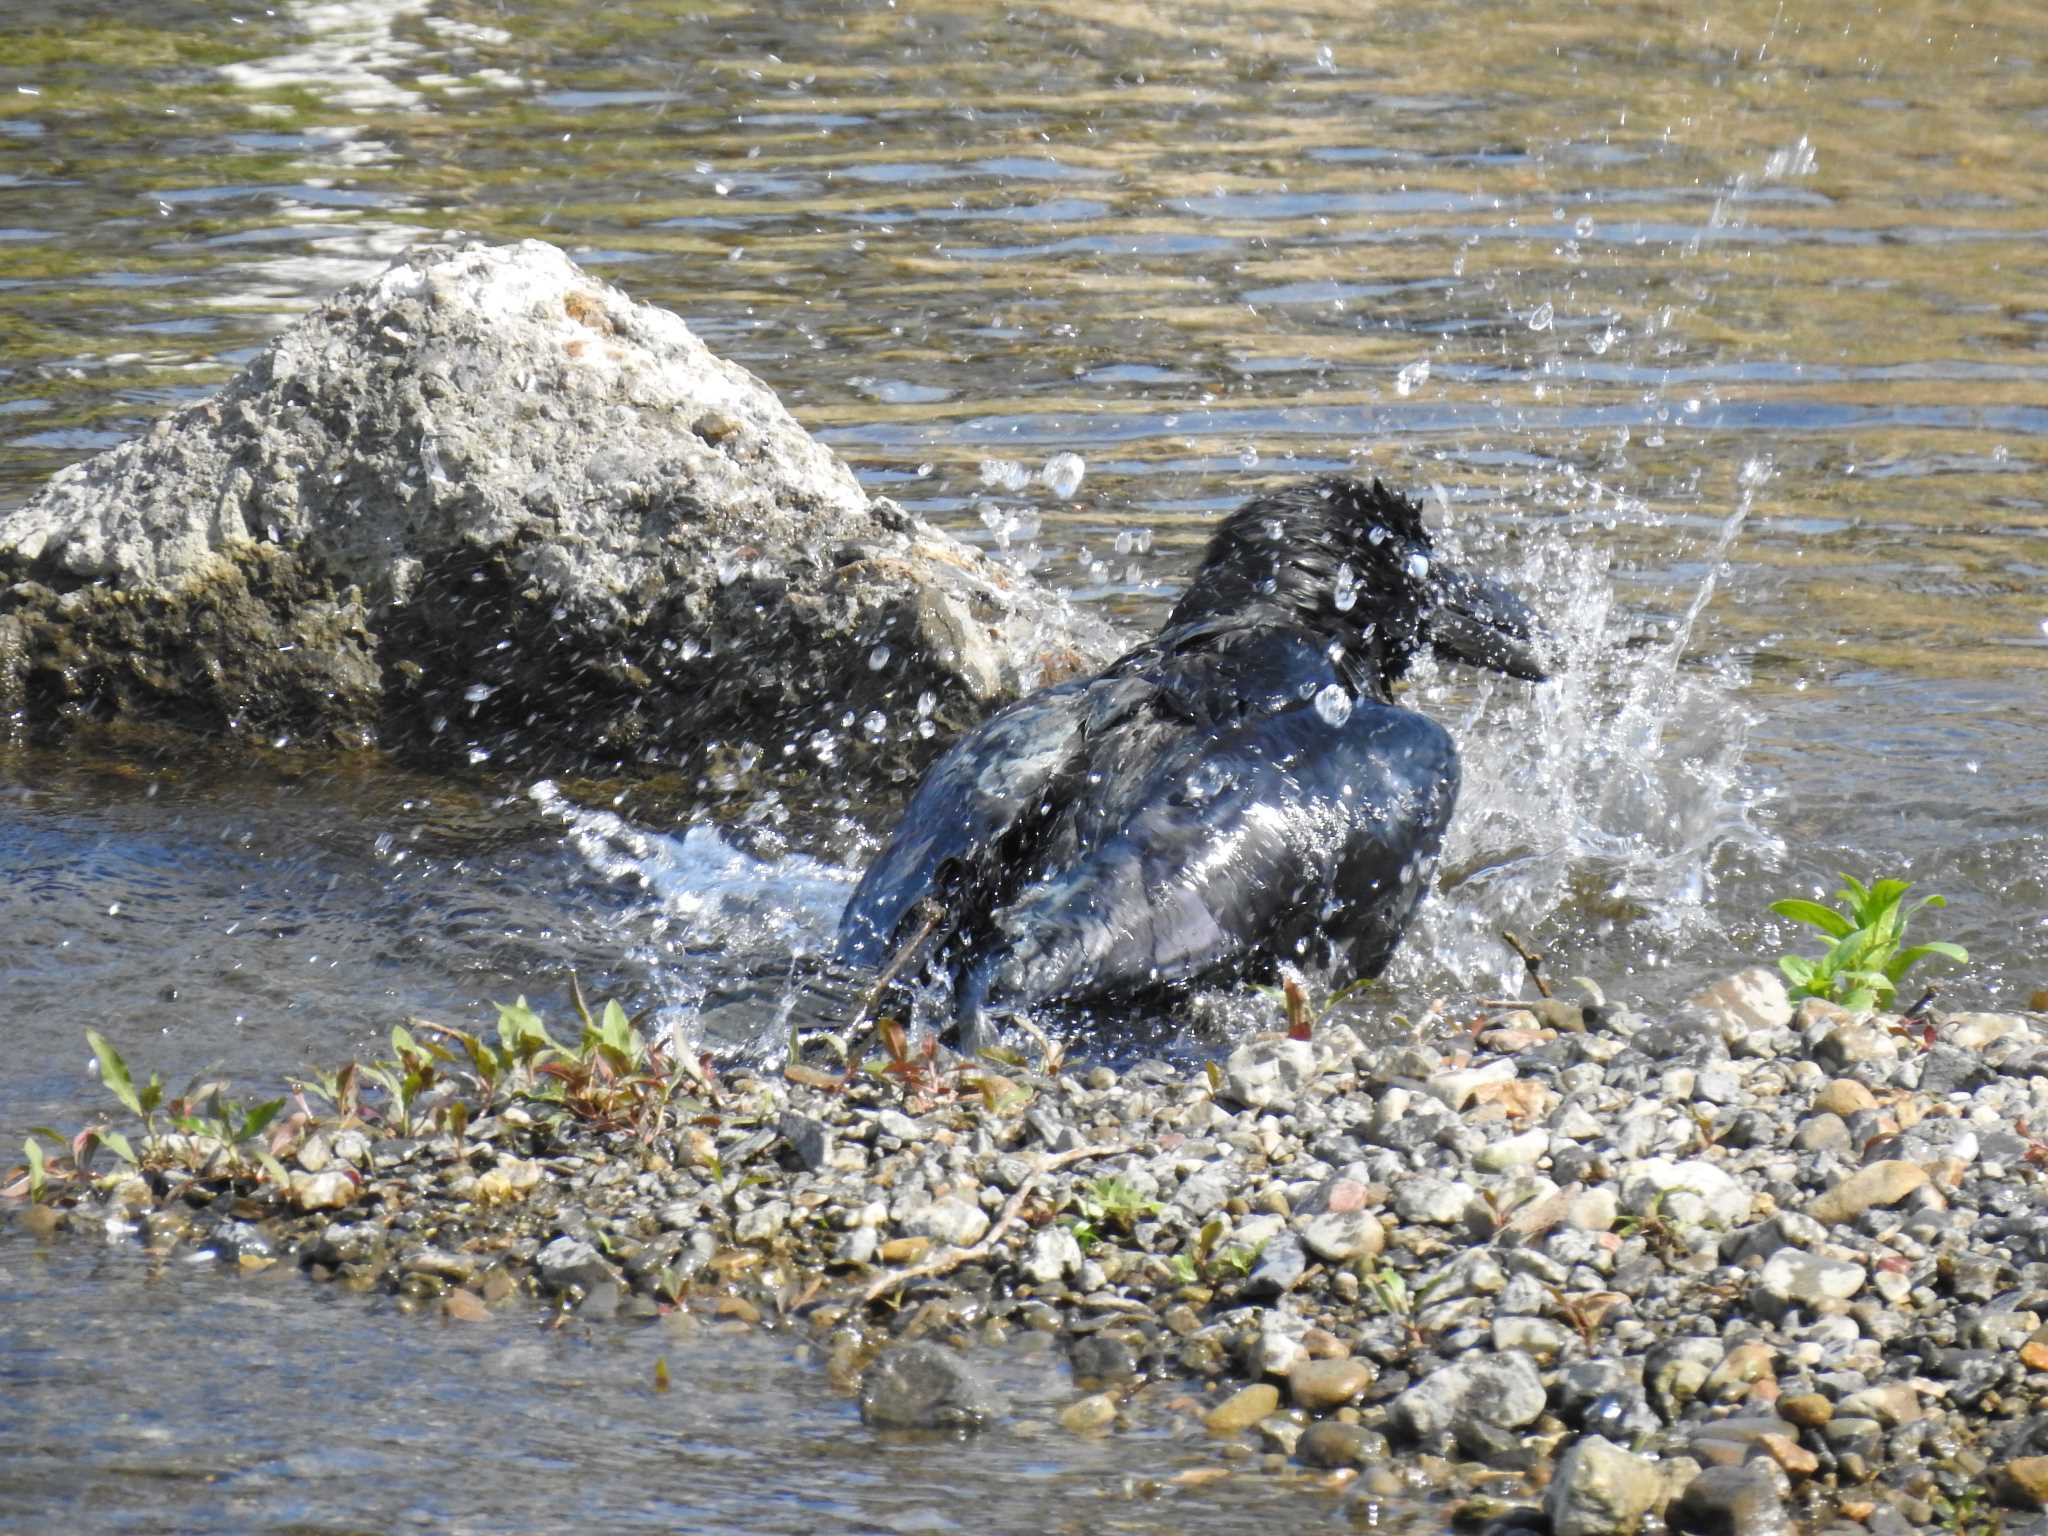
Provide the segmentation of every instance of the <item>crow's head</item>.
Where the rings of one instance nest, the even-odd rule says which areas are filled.
[[[1535,681],[1547,675],[1531,644],[1536,625],[1526,605],[1506,588],[1437,559],[1417,504],[1375,482],[1328,476],[1253,499],[1228,516],[1213,535],[1201,566],[1168,621],[1172,624],[1270,611],[1274,619],[1330,636],[1357,662],[1364,681],[1384,694],[1426,644],[1454,659]]]

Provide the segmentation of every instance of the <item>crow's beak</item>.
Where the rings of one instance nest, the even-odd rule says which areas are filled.
[[[1429,634],[1436,654],[1529,681],[1545,681],[1549,675],[1533,646],[1538,630],[1534,616],[1522,599],[1502,585],[1440,563],[1432,570],[1437,605],[1429,621]]]

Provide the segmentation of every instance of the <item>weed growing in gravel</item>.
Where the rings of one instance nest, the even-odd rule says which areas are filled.
[[[1931,894],[1906,907],[1903,900],[1912,883],[1882,878],[1866,885],[1845,874],[1833,908],[1795,897],[1772,902],[1769,910],[1819,930],[1835,942],[1818,958],[1787,954],[1779,959],[1780,968],[1793,985],[1789,994],[1794,1000],[1812,996],[1854,1010],[1871,1009],[1894,994],[1907,971],[1922,959],[1936,955],[1966,964],[1969,956],[1959,944],[1936,940],[1904,948],[1904,936],[1909,916],[1923,908],[1945,906],[1944,898]]]
[[[646,1034],[615,1000],[594,1016],[572,979],[572,998],[582,1030],[574,1046],[557,1041],[524,999],[500,1007],[496,1041],[422,1019],[391,1030],[392,1056],[310,1073],[290,1082],[290,1096],[246,1103],[229,1095],[229,1082],[204,1075],[172,1098],[155,1073],[140,1087],[118,1049],[95,1029],[86,1031],[104,1086],[141,1127],[134,1137],[102,1119],[68,1137],[45,1126],[32,1129],[23,1146],[24,1163],[0,1187],[0,1195],[44,1201],[54,1185],[91,1180],[102,1149],[133,1171],[182,1167],[194,1173],[266,1179],[281,1189],[291,1182],[283,1161],[313,1128],[373,1125],[391,1136],[464,1135],[472,1117],[514,1100],[544,1121],[578,1120],[601,1130],[629,1131],[645,1145],[670,1127],[676,1112],[701,1113],[720,1101],[707,1063]],[[315,1113],[313,1099],[324,1101],[327,1113]]]

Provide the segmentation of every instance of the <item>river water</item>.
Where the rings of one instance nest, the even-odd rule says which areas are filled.
[[[1440,890],[1377,1005],[1496,986],[1512,971],[1498,930],[1517,925],[1572,972],[1653,1005],[1791,937],[1762,910],[1774,895],[1824,893],[1835,871],[1909,875],[1951,902],[1922,921],[1972,950],[1951,999],[2013,1006],[2047,983],[2048,457],[2048,21],[2017,7],[1728,4],[1669,12],[1492,4],[789,5],[342,0],[248,8],[5,0],[0,58],[0,505],[215,387],[297,314],[425,236],[544,237],[755,371],[875,489],[1024,563],[1136,629],[1161,615],[1211,518],[1265,483],[1332,468],[1377,473],[1426,497],[1451,539],[1533,591],[1568,662],[1544,689],[1425,671],[1411,695],[1458,731],[1468,782]],[[1139,1434],[1087,1445],[1041,1431],[1062,1387],[1043,1360],[1015,1358],[1020,1425],[975,1448],[877,1447],[794,1344],[771,1337],[449,1331],[365,1301],[32,1242],[0,1232],[0,1517],[19,1529],[541,1529],[563,1524],[742,1529],[1240,1529],[1247,1519],[1349,1520],[1328,1496],[1280,1489],[1131,1502],[1130,1477],[1203,1464],[1204,1447]],[[703,829],[610,825],[521,784],[455,783],[357,763],[114,757],[13,747],[0,753],[0,971],[10,1001],[0,1146],[98,1107],[80,1031],[95,1025],[173,1080],[220,1060],[251,1081],[370,1048],[410,1011],[470,1022],[520,991],[559,1010],[568,969],[691,1024],[731,951],[805,948],[828,931],[850,858],[748,864]],[[680,1390],[649,1394],[650,1359],[666,1351]],[[1078,489],[1040,471],[1069,452],[1086,464]]]

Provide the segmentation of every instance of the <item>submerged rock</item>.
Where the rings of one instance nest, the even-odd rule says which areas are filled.
[[[1020,575],[861,489],[844,464],[807,434],[763,383],[708,349],[678,316],[631,300],[546,244],[421,250],[373,281],[345,290],[280,337],[217,395],[160,421],[147,435],[58,473],[35,499],[0,517],[0,713],[38,733],[93,719],[155,720],[247,737],[410,748],[442,761],[740,769],[916,754],[934,712],[962,717],[1108,653],[1107,641]]]
[[[1000,1397],[979,1372],[957,1353],[935,1343],[915,1342],[890,1350],[874,1362],[862,1376],[858,1395],[863,1422],[877,1428],[976,1430],[991,1423],[1004,1412]]]

